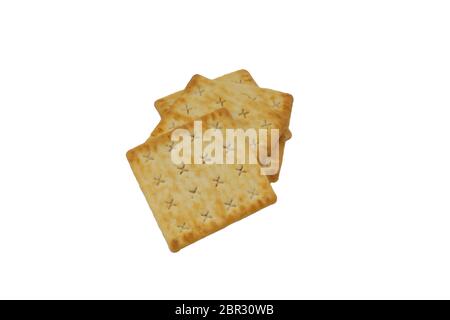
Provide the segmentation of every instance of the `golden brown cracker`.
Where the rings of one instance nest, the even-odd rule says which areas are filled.
[[[266,176],[261,175],[259,164],[246,164],[242,165],[234,164],[185,164],[177,165],[172,162],[171,151],[174,146],[171,137],[171,132],[167,132],[131,150],[127,154],[128,161],[164,236],[171,250],[175,252],[190,244],[243,218],[275,202],[276,197]],[[235,128],[234,122],[228,110],[221,108],[200,118],[205,129],[216,126],[222,128]],[[193,121],[180,127],[189,130],[192,134],[193,126]]]
[[[185,90],[160,100],[159,106],[165,105],[165,112],[161,121],[151,135],[156,136],[197,117],[221,107],[225,107],[229,109],[236,120],[236,125],[242,129],[254,128],[279,129],[281,135],[279,143],[279,156],[278,162],[281,166],[286,141],[292,136],[288,128],[292,103],[292,95],[268,89],[262,89],[257,86],[247,71],[242,70],[224,76],[216,80],[210,80],[198,75],[193,77]],[[247,81],[233,81],[237,75],[244,77]],[[269,177],[270,182],[278,181],[278,174]],[[165,103],[171,99],[176,99],[169,108]]]
[[[172,125],[180,125],[184,123],[173,118],[178,115],[178,119],[186,118],[193,119],[223,107],[228,109],[241,129],[254,128],[278,129],[281,135],[285,133],[288,129],[293,99],[290,94],[280,92],[268,89],[263,89],[252,85],[238,84],[227,82],[210,80],[199,75],[195,75],[191,80],[187,87],[164,115],[164,117],[152,133],[152,136],[156,136],[170,130]]]

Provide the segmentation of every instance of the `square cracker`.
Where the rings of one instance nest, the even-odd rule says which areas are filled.
[[[256,82],[251,75],[247,70],[242,69],[224,75],[212,81],[219,81],[232,83],[237,84],[244,84],[248,85],[257,86]],[[183,96],[185,90],[182,90],[159,99],[155,101],[154,105],[158,112],[163,119],[165,113],[170,110],[170,106]],[[279,165],[279,171],[274,175],[267,176],[270,182],[274,182],[278,181],[284,154],[285,145],[286,141],[293,137],[289,129],[287,132],[283,134],[280,138],[279,147],[279,157],[278,161]],[[173,116],[174,118],[179,119],[177,122],[178,123],[188,122],[190,119],[186,117],[178,116]],[[156,133],[151,135],[153,136],[158,134]],[[175,126],[175,122],[171,125]]]
[[[191,80],[184,91],[180,94],[178,98],[164,114],[164,117],[152,133],[152,136],[157,136],[174,128],[184,123],[223,107],[228,109],[233,117],[237,122],[238,127],[243,129],[254,128],[278,129],[280,132],[280,136],[287,132],[289,124],[293,100],[293,97],[289,94],[269,89],[265,89],[252,85],[238,84],[227,81],[217,81],[211,80],[196,74]]]
[[[251,128],[276,128],[280,130],[279,153],[278,159],[279,169],[275,175],[268,176],[270,181],[274,183],[278,180],[286,141],[292,136],[288,128],[293,99],[291,95],[273,90],[259,88],[249,73],[244,70],[240,70],[221,77],[216,80],[210,80],[201,76],[197,75],[192,78],[186,89],[156,101],[154,105],[164,109],[163,118],[151,135],[153,137],[214,110],[218,107],[227,107],[238,122],[238,127],[246,129]]]
[[[255,86],[258,86],[256,82],[248,71],[244,69],[242,69],[224,75],[217,78],[212,81],[220,81],[232,83],[237,84],[243,84]],[[159,99],[155,101],[154,105],[156,109],[162,118],[164,117],[164,113],[170,109],[170,106],[176,102],[176,100],[183,96],[184,90],[182,90]],[[285,141],[289,140],[292,136],[291,132],[289,131],[280,138],[280,153],[281,155],[281,149],[285,149],[281,145],[282,144],[284,145]]]
[[[192,243],[217,231],[275,202],[276,197],[266,176],[261,175],[259,164],[234,165],[222,164],[194,164],[176,165],[172,162],[170,149],[174,146],[171,140],[171,131],[152,139],[128,152],[127,157],[136,178],[154,215],[171,251],[175,252]],[[228,110],[221,108],[212,113],[201,117],[203,130],[214,127],[219,122],[221,129],[230,128],[235,128],[233,120]],[[193,132],[193,121],[181,127]]]

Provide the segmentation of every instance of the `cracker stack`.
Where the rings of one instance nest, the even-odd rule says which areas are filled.
[[[280,134],[278,163],[281,169],[285,143],[292,136],[288,129],[293,99],[290,94],[258,87],[248,71],[240,70],[213,80],[197,75],[193,76],[186,88],[156,101],[155,106],[162,119],[145,143],[129,151],[127,157],[136,178],[171,250],[175,252],[192,243],[275,202],[276,196],[269,183],[278,181],[279,172],[269,176],[262,175],[260,164],[211,164],[205,161],[201,164],[176,164],[172,161],[171,154],[174,144],[170,137],[174,129],[186,129],[194,136],[194,121],[201,121],[203,131],[212,128],[218,129],[225,135],[225,129],[261,129],[278,129]],[[268,143],[267,146],[269,155],[274,144]]]

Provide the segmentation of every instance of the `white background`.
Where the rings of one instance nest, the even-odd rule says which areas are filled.
[[[386,298],[450,298],[450,4],[445,1],[207,1],[1,1],[0,14],[0,298]],[[127,150],[144,141],[159,119],[152,101],[184,87],[195,72],[211,78],[242,68],[248,69],[260,85],[292,93],[295,99],[291,122],[293,137],[288,143],[281,178],[275,185],[278,203],[174,255],[168,249],[124,156]]]

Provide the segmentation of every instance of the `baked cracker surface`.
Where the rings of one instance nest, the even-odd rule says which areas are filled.
[[[175,252],[275,202],[276,196],[266,176],[261,175],[259,164],[183,164],[177,165],[172,162],[171,151],[174,145],[171,139],[171,132],[167,132],[144,143],[128,152],[127,157],[136,178],[141,188],[171,251]],[[230,113],[227,109],[221,108],[200,118],[204,130],[215,127],[226,128],[235,128],[234,122]],[[193,121],[181,126],[193,133]]]

